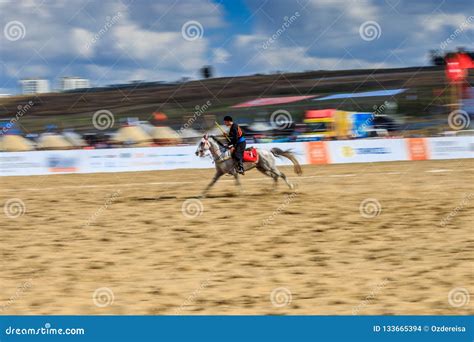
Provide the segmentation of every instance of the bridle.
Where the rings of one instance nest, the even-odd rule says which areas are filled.
[[[226,156],[226,155],[222,150],[227,148],[223,143],[219,141],[216,137],[212,136],[204,136],[203,139],[205,141],[201,141],[200,146],[200,150],[204,149],[203,148],[203,144],[207,143],[209,147],[209,150],[212,156],[215,163],[221,163],[231,158],[231,156],[230,155]],[[209,143],[210,138],[211,139],[212,139],[215,143],[221,147],[217,149],[214,145]]]

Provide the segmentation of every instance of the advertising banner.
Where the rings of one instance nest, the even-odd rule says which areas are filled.
[[[371,139],[369,140],[354,140],[334,141],[328,142],[330,159],[332,163],[351,163],[374,162],[408,160],[404,140],[402,139]]]
[[[430,159],[455,159],[474,158],[474,136],[472,137],[451,137],[433,138],[427,139],[428,143],[428,148],[430,155]]]
[[[409,160],[425,160],[429,159],[429,154],[426,139],[424,138],[407,138],[409,139],[405,139],[407,151],[409,158]]]
[[[307,142],[307,160],[309,164],[327,164],[331,163],[328,150],[328,143],[324,141],[316,141],[312,142]]]
[[[87,150],[42,151],[26,152],[14,152],[0,153],[0,176],[14,176],[37,175],[74,173],[126,172],[141,171],[166,170],[194,168],[215,168],[211,156],[200,158],[195,155],[196,146],[174,146],[170,147],[128,148]],[[306,164],[306,149],[303,143],[272,143],[268,144],[252,144],[256,147],[269,150],[274,147],[292,151],[301,164]],[[291,165],[290,161],[284,158],[277,158],[277,165]]]
[[[17,176],[78,173],[122,172],[165,170],[193,168],[215,168],[211,156],[200,158],[195,155],[196,146],[173,146],[169,147],[130,148],[88,150],[41,151],[23,152],[12,152],[0,153],[0,176]],[[251,146],[270,151],[274,147],[284,150],[291,150],[301,164],[355,163],[412,160],[474,158],[474,139],[470,137],[443,137],[439,138],[379,139],[303,142],[291,143],[251,144]],[[293,165],[287,158],[276,158],[277,165]]]

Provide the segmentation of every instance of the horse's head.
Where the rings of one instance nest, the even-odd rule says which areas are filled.
[[[196,150],[195,155],[203,158],[210,149],[209,136],[208,134],[205,134],[201,140]]]

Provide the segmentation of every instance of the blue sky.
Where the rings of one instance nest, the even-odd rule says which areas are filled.
[[[77,76],[89,78],[94,86],[141,80],[152,81],[175,81],[182,77],[199,78],[199,67],[207,64],[214,65],[216,76],[229,76],[280,71],[328,70],[360,68],[412,66],[429,64],[428,53],[431,49],[452,50],[459,46],[474,48],[474,7],[471,0],[442,1],[374,0],[240,0],[233,1],[183,0],[60,1],[46,0],[11,1],[0,0],[0,93],[15,93],[19,91],[18,81],[23,78],[40,77],[50,79],[52,88],[57,88],[60,76]]]

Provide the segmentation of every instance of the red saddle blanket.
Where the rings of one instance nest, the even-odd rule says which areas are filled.
[[[243,161],[246,162],[258,162],[258,156],[257,149],[255,148],[249,148],[245,150],[243,156]]]

